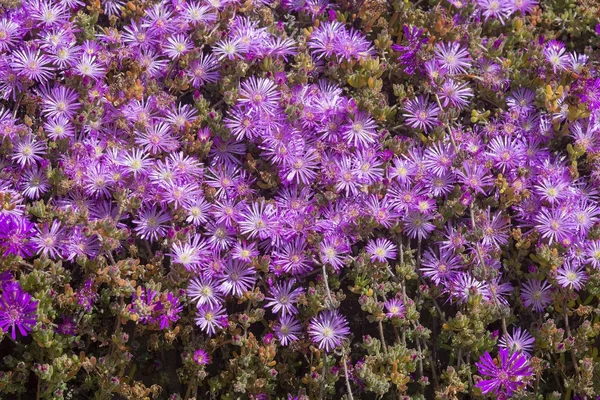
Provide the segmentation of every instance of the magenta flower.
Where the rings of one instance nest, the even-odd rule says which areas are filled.
[[[476,386],[480,388],[484,394],[503,395],[510,396],[517,390],[526,386],[526,378],[533,376],[533,371],[524,355],[518,352],[511,352],[508,349],[500,348],[497,359],[492,359],[488,351],[481,357],[479,362],[475,363],[478,368],[479,374],[483,375],[487,378],[478,382]]]
[[[202,365],[206,365],[210,363],[210,357],[208,353],[203,349],[199,349],[195,351],[193,355],[193,359],[197,364]]]
[[[15,255],[23,257],[29,257],[35,252],[35,244],[33,239],[36,233],[35,225],[26,218],[21,216],[11,215],[0,215],[0,249],[3,249],[3,255]]]
[[[179,298],[175,297],[172,293],[167,293],[161,297],[160,306],[161,307],[157,308],[158,314],[155,318],[155,321],[159,324],[159,328],[163,330],[170,326],[172,322],[173,323],[177,322],[180,318],[180,314],[183,309],[183,305],[180,303]]]
[[[36,323],[36,316],[38,301],[33,300],[29,294],[23,290],[18,282],[7,282],[2,285],[2,294],[0,297],[0,327],[5,332],[11,331],[11,336],[14,341],[16,337],[17,328],[21,335],[26,336],[28,332],[32,330]]]

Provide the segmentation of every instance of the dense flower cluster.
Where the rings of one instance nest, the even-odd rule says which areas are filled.
[[[600,29],[598,4],[568,0],[451,0],[439,1],[227,0],[21,0],[0,2],[0,327],[0,397],[14,398],[247,399],[377,398],[591,398],[600,395],[597,347],[600,286]]]

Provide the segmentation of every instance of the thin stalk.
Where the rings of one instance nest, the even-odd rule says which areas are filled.
[[[326,375],[326,354],[324,354],[323,357],[323,364],[321,381],[319,393],[319,396],[320,400],[323,400],[324,398],[325,381]]]
[[[13,118],[16,118],[18,110],[20,106],[21,101],[23,97],[23,94],[20,94],[18,97],[14,110],[13,114]]]
[[[454,149],[455,154],[458,154],[458,147],[453,136],[450,126],[446,123],[444,123],[444,127],[447,129],[452,145]],[[438,96],[435,92],[435,97],[440,110],[441,110],[445,109],[442,106]]]
[[[416,339],[417,349],[419,353],[418,368],[419,374],[419,378],[421,378],[424,376],[423,365],[423,355],[422,350],[420,337],[419,339],[418,337],[414,339]]]
[[[325,265],[323,263],[322,270],[324,283],[329,304],[325,305],[327,306],[325,307],[329,309],[333,307],[333,299],[331,295],[331,293],[328,282],[328,277]]]
[[[379,321],[379,329],[380,337],[382,344],[384,354],[387,355],[388,353],[387,346],[385,341],[382,323],[383,322]]]
[[[573,337],[571,333],[568,317],[568,312],[567,307],[568,307],[566,295],[563,300],[563,316],[565,324],[567,334],[569,338]],[[578,366],[576,358],[573,349],[570,349],[571,359],[573,363],[576,373],[578,381],[580,379],[580,375]]]
[[[348,393],[348,397],[350,400],[354,400],[352,393],[352,390],[350,384],[348,371],[347,367],[346,356],[345,350],[342,355],[343,359],[343,363],[345,379],[347,389]]]
[[[384,354],[387,355],[388,353],[388,351],[384,335],[383,327],[381,319],[378,323],[379,332]],[[375,302],[378,302],[377,296],[374,292],[374,298]],[[383,297],[385,302],[385,294]]]
[[[399,342],[401,340],[400,336],[398,332],[398,330],[395,325],[392,324],[393,330],[394,330],[395,338],[396,338],[395,343]],[[403,331],[403,335],[402,335],[404,340],[403,344],[404,348],[406,345],[405,340],[405,336]]]
[[[470,350],[467,354],[466,363],[468,367],[468,375],[469,385],[469,397],[472,397],[472,390],[474,386],[474,385],[472,377],[471,365],[470,358],[471,353]]]

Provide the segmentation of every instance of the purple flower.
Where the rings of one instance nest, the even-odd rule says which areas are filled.
[[[413,238],[413,239],[417,238],[421,240],[426,239],[429,235],[436,227],[430,222],[432,220],[432,216],[416,211],[411,211],[405,216],[403,220],[405,229],[409,237]]]
[[[555,40],[550,40],[546,45],[544,49],[544,55],[546,58],[547,62],[551,64],[554,72],[558,72],[556,71],[566,69],[566,67],[569,62],[569,56],[566,51],[564,44],[560,42]]]
[[[43,141],[39,140],[32,134],[29,134],[18,140],[14,145],[12,159],[22,167],[31,166],[43,160],[45,156],[46,145]]]
[[[590,264],[594,269],[600,269],[600,240],[595,240],[589,242],[587,246],[586,253],[586,262]]]
[[[454,277],[448,284],[452,296],[458,299],[458,303],[464,303],[468,301],[470,297],[479,296],[485,301],[490,300],[491,296],[489,285],[476,279],[469,272],[461,272]]]
[[[542,312],[552,301],[550,284],[545,281],[541,281],[536,279],[529,279],[522,285],[521,296],[525,306],[533,309],[538,312]]]
[[[52,68],[50,68],[50,60],[47,55],[44,54],[39,51],[32,48],[25,48],[13,51],[13,55],[11,63],[11,67],[20,75],[41,83],[44,83],[52,77]]]
[[[523,15],[531,13],[535,7],[538,3],[538,1],[536,0],[513,0],[509,2],[509,5],[511,9],[511,13],[517,12],[518,11],[522,13]]]
[[[584,286],[588,279],[588,277],[584,267],[581,265],[575,265],[570,262],[565,262],[562,267],[558,269],[556,278],[559,285],[564,288],[572,289],[576,291],[581,290]]]
[[[505,23],[505,19],[512,13],[511,2],[506,0],[477,0],[476,3],[477,7],[481,10],[486,21],[490,18],[498,19],[503,25]]]
[[[306,243],[298,237],[295,241],[283,243],[281,247],[273,252],[274,258],[274,263],[277,269],[293,275],[301,275],[309,272],[313,269],[312,260],[305,252],[306,248]]]
[[[526,357],[522,354],[518,352],[511,352],[507,349],[501,348],[498,353],[498,357],[495,361],[487,351],[481,358],[479,362],[475,363],[478,368],[479,374],[483,375],[488,378],[480,381],[475,385],[482,390],[483,394],[504,395],[510,396],[519,389],[525,387],[526,383],[525,379],[533,375],[533,371]]]
[[[36,235],[35,225],[29,221],[26,217],[13,215],[0,215],[0,249],[3,249],[3,255],[15,255],[23,257],[28,257],[34,254],[35,249],[35,245],[32,239]]]
[[[228,295],[230,294],[237,297],[242,297],[242,295],[253,287],[256,281],[256,272],[253,267],[242,262],[233,260],[228,261],[223,270],[218,276],[219,288],[224,295]]]
[[[316,58],[329,57],[335,55],[346,60],[357,59],[364,59],[375,53],[370,42],[359,32],[352,29],[348,29],[341,23],[337,21],[323,23],[313,32],[309,41],[308,45],[313,54]]]
[[[9,282],[2,285],[2,294],[0,298],[0,327],[4,332],[8,332],[11,328],[11,336],[14,341],[16,338],[16,333],[17,329],[23,336],[27,336],[27,332],[31,331],[36,323],[36,316],[38,301],[33,300],[29,294],[23,290],[18,282]]]
[[[206,239],[196,233],[187,243],[178,242],[172,243],[172,253],[170,254],[173,258],[173,262],[176,263],[182,264],[187,270],[192,271],[196,270],[199,266],[204,264],[209,259],[210,255],[208,248]]]
[[[471,65],[471,58],[467,50],[461,47],[459,43],[453,42],[448,43],[439,43],[435,49],[435,58],[439,61],[443,68],[451,74],[464,74]]]
[[[301,328],[300,324],[296,318],[290,315],[284,316],[282,315],[274,326],[274,330],[276,335],[282,346],[286,346],[290,343],[298,340],[301,335]]]
[[[366,113],[362,112],[358,112],[348,124],[342,127],[342,133],[345,140],[357,147],[365,147],[372,143],[374,143],[377,136],[376,130],[376,125],[373,119]]]
[[[437,176],[443,176],[450,168],[456,156],[452,147],[448,143],[444,144],[441,142],[437,142],[428,147],[424,153],[423,164],[425,168]]]
[[[159,211],[155,205],[151,207],[141,210],[138,215],[138,219],[133,220],[133,223],[137,226],[133,229],[142,239],[146,239],[152,242],[157,240],[160,237],[164,236],[168,227],[167,223],[172,219],[169,214],[161,210]]]
[[[270,80],[259,78],[253,76],[243,83],[240,88],[240,97],[239,104],[247,106],[254,110],[261,112],[270,113],[274,112],[279,100],[279,92],[274,82]]]
[[[495,212],[492,216],[489,208],[484,212],[480,227],[482,231],[482,238],[481,243],[485,246],[491,246],[499,249],[502,246],[508,244],[508,233],[510,225],[510,219],[506,216],[499,212]]]
[[[423,259],[421,270],[424,276],[429,278],[437,285],[444,283],[453,279],[461,268],[460,258],[454,255],[452,252],[445,249],[440,249],[439,256],[431,249],[426,249]]]
[[[386,301],[384,305],[386,310],[386,317],[390,319],[394,317],[403,317],[406,309],[402,300],[398,298],[393,298],[387,301]]]
[[[197,302],[198,307],[205,304],[216,305],[220,304],[223,299],[218,285],[209,277],[200,276],[192,279],[189,284],[187,290],[187,294],[190,299]]]
[[[263,202],[253,202],[246,212],[244,213],[240,222],[240,226],[242,233],[246,234],[249,238],[253,238],[257,236],[262,239],[266,239],[274,222],[275,210],[274,206],[271,204]]]
[[[473,191],[486,195],[486,191],[485,188],[491,186],[494,182],[493,178],[489,175],[489,171],[479,163],[471,161],[465,161],[463,164],[463,170],[456,171],[462,183]]]
[[[160,329],[163,330],[167,328],[171,323],[177,322],[180,318],[180,314],[183,309],[183,305],[180,304],[179,298],[175,297],[172,293],[167,293],[161,297],[160,307],[158,308],[159,312],[155,319],[159,324]]]
[[[398,60],[405,67],[404,71],[411,76],[415,71],[417,67],[417,54],[421,48],[422,45],[429,40],[423,36],[424,29],[412,26],[403,25],[404,38],[408,41],[408,45],[399,45],[395,44],[390,47],[401,54]]]
[[[500,347],[505,348],[513,352],[521,352],[526,355],[530,355],[534,344],[535,340],[531,334],[525,330],[521,330],[521,328],[514,328],[512,335],[508,334],[500,339],[499,344]]]
[[[204,304],[198,307],[195,321],[202,331],[211,336],[215,335],[217,329],[222,329],[226,326],[225,321],[227,317],[226,310],[220,305]]]
[[[282,283],[275,283],[271,288],[271,296],[265,298],[267,307],[271,307],[273,312],[276,313],[281,312],[282,317],[286,316],[286,314],[293,315],[297,314],[298,310],[293,304],[297,303],[297,298],[299,295],[304,293],[304,289],[300,287],[292,290],[292,286],[295,284],[295,280],[292,279]]]
[[[469,104],[470,98],[474,96],[472,89],[465,83],[460,83],[451,79],[446,79],[440,89],[439,96],[443,107],[447,107],[449,105],[459,108],[463,108]]]
[[[565,208],[557,208],[550,210],[546,208],[543,208],[535,218],[536,226],[542,237],[548,240],[548,244],[551,245],[557,242],[562,243],[567,240],[570,240],[572,235],[575,231],[576,227],[572,220],[572,217]]]
[[[499,136],[492,139],[488,145],[488,151],[485,153],[494,164],[494,167],[498,168],[501,172],[505,173],[508,171],[512,170],[522,164],[526,149],[524,147],[517,139],[512,139],[505,136]]]
[[[78,327],[76,323],[74,321],[72,317],[63,315],[62,317],[62,321],[59,325],[58,323],[57,332],[64,335],[75,336],[77,333]]]
[[[4,52],[8,50],[19,40],[22,35],[22,31],[20,25],[15,21],[5,18],[0,19],[0,51]]]
[[[440,111],[439,107],[428,100],[428,97],[420,96],[412,100],[408,101],[404,108],[405,112],[403,115],[406,119],[407,124],[412,128],[421,129],[426,133],[436,126],[439,122],[437,117]]]
[[[329,264],[337,271],[344,267],[344,263],[346,258],[346,253],[348,253],[350,249],[348,245],[344,239],[337,237],[328,237],[321,242],[319,250],[320,250],[320,257],[323,264]]]
[[[318,344],[319,348],[323,349],[328,352],[341,345],[342,342],[350,333],[346,319],[336,310],[326,310],[311,319],[308,330],[309,335],[312,341]]]
[[[61,85],[56,85],[52,87],[43,87],[39,90],[42,101],[42,114],[48,117],[57,118],[63,117],[69,119],[74,117],[76,112],[81,106],[79,102],[79,97],[76,91]]]
[[[391,260],[395,259],[397,255],[397,247],[392,242],[387,239],[383,238],[377,238],[379,239],[369,241],[366,247],[366,251],[371,255],[371,261],[386,262],[388,259]]]
[[[533,110],[534,108],[535,92],[529,89],[525,88],[518,88],[509,95],[506,100],[507,105],[509,109],[517,111],[520,113],[526,114]]]

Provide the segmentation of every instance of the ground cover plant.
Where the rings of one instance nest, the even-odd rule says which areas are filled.
[[[591,0],[0,0],[0,399],[471,399],[592,399],[600,396],[599,323],[600,275],[600,3]]]

